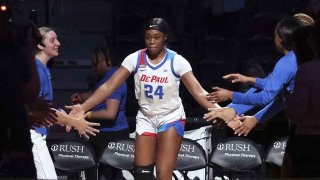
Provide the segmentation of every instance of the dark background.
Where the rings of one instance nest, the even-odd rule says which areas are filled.
[[[144,47],[141,27],[146,20],[155,17],[163,17],[171,27],[172,32],[169,38],[168,47],[185,57],[192,65],[194,74],[206,90],[210,92],[212,86],[218,86],[237,91],[243,91],[248,87],[237,85],[232,85],[221,78],[224,74],[233,73],[240,73],[251,76],[262,77],[271,72],[275,63],[281,56],[275,49],[273,40],[275,24],[284,16],[300,12],[307,13],[317,20],[319,16],[320,6],[320,0],[42,0],[17,0],[15,6],[23,12],[40,26],[49,26],[54,28],[57,33],[61,44],[59,57],[53,59],[50,64],[55,98],[55,105],[59,107],[70,104],[70,96],[75,92],[84,92],[88,90],[93,75],[90,58],[92,50],[97,47],[104,46],[109,47],[114,61],[119,65],[126,56]],[[288,125],[286,117],[282,112],[267,122],[258,126],[248,137],[259,143],[264,150],[273,140],[288,135]],[[187,130],[194,129],[208,124],[201,118],[205,112],[193,99],[182,84],[180,93],[187,115]],[[131,76],[127,82],[129,87],[127,107],[127,111],[132,131],[134,131],[137,103],[134,96],[133,80]],[[213,143],[216,143],[225,137],[232,136],[232,132],[226,129],[219,130],[215,129],[213,133]],[[74,138],[73,134],[66,134],[58,127],[53,127],[50,138]],[[220,104],[223,106],[229,103],[228,102]]]

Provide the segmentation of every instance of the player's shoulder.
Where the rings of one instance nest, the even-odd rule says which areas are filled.
[[[129,61],[136,60],[138,58],[139,52],[137,51],[135,52],[134,52],[130,54],[125,57],[124,61]]]

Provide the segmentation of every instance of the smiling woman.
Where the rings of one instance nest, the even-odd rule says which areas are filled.
[[[47,63],[54,57],[59,56],[59,51],[60,43],[56,34],[53,29],[46,27],[40,27],[39,30],[42,38],[40,42],[36,45],[37,49],[37,52],[35,56],[35,63],[37,67],[38,72],[40,81],[40,88],[39,99],[44,100],[44,104],[51,105],[53,100],[53,90],[51,82],[51,73],[47,67]],[[41,126],[38,124],[33,123],[33,126],[30,130],[33,147],[32,149],[34,157],[34,160],[37,172],[37,179],[57,179],[57,175],[46,144],[47,129],[43,125]],[[51,125],[55,123],[62,125],[66,125],[74,128],[79,131],[79,133],[85,136],[91,135],[95,135],[98,131],[91,126],[98,126],[98,123],[92,123],[85,120],[85,116],[80,117],[77,119],[67,115],[63,110],[58,110],[51,107],[49,112],[43,109],[34,109],[30,108],[29,113],[33,115],[33,119],[36,119],[40,121],[46,121],[47,117],[52,117],[52,113],[55,113],[56,115]]]

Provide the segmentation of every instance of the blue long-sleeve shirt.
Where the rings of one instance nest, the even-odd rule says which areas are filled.
[[[284,108],[283,100],[280,93],[284,90],[288,92],[292,92],[294,85],[294,80],[296,73],[297,69],[297,65],[296,58],[293,52],[291,50],[277,62],[275,66],[273,71],[265,78],[257,78],[254,87],[250,88],[247,92],[243,93],[235,92],[233,95],[232,103],[228,106],[235,109],[235,110],[239,115],[244,113],[258,106],[266,106],[254,115],[259,122],[267,120],[274,116]]]
[[[253,86],[257,89],[259,89],[262,91],[256,92],[247,93],[233,92],[232,103],[237,104],[244,104],[249,105],[264,106],[271,102],[284,88],[289,92],[292,92],[294,85],[294,79],[297,69],[297,65],[296,58],[293,52],[291,50],[277,62],[272,72],[265,78],[256,78],[256,82]]]
[[[272,101],[266,106],[255,114],[254,116],[260,123],[266,121],[270,119],[276,115],[284,109],[284,103],[283,98],[277,97],[276,98],[276,99]]]

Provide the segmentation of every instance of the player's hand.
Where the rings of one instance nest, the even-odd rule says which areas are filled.
[[[253,116],[242,116],[239,118],[242,122],[242,126],[239,127],[234,129],[235,133],[233,134],[238,134],[238,136],[245,135],[243,136],[247,136],[250,133],[253,128],[255,128],[258,123],[257,119]]]
[[[64,106],[68,109],[72,109],[71,110],[69,113],[69,114],[71,117],[75,117],[77,118],[82,117],[85,113],[85,111],[83,110],[81,105],[79,104],[75,104],[77,105],[68,106]],[[72,129],[72,127],[68,125],[66,125],[66,132],[70,132]]]
[[[97,127],[101,125],[99,123],[89,122],[85,120],[85,117],[88,115],[86,114],[81,117],[77,119],[76,123],[73,125],[75,129],[79,132],[80,135],[84,135],[88,140],[90,135],[95,136],[97,132],[98,134],[99,132],[99,130],[98,130],[93,127]]]
[[[232,108],[225,107],[223,108],[209,108],[208,110],[209,112],[205,114],[204,114],[203,118],[207,121],[213,121],[217,119],[221,119],[226,123],[232,120],[236,117],[236,113],[234,109]]]
[[[70,106],[65,106],[66,108],[71,110],[69,113],[70,116],[78,118],[83,116],[85,113],[85,112],[82,107],[82,105],[78,104]]]
[[[217,87],[213,87],[213,92],[210,93],[206,95],[206,99],[209,101],[215,102],[217,103],[226,101],[231,100],[232,100],[232,98],[233,92],[223,88]]]
[[[227,126],[234,130],[235,129],[236,129],[242,126],[242,123],[238,117],[235,117],[234,119],[228,122],[226,122]]]
[[[71,126],[66,125],[66,132],[70,132],[72,128]],[[63,109],[59,109],[59,111],[63,114],[67,115],[67,114]]]

